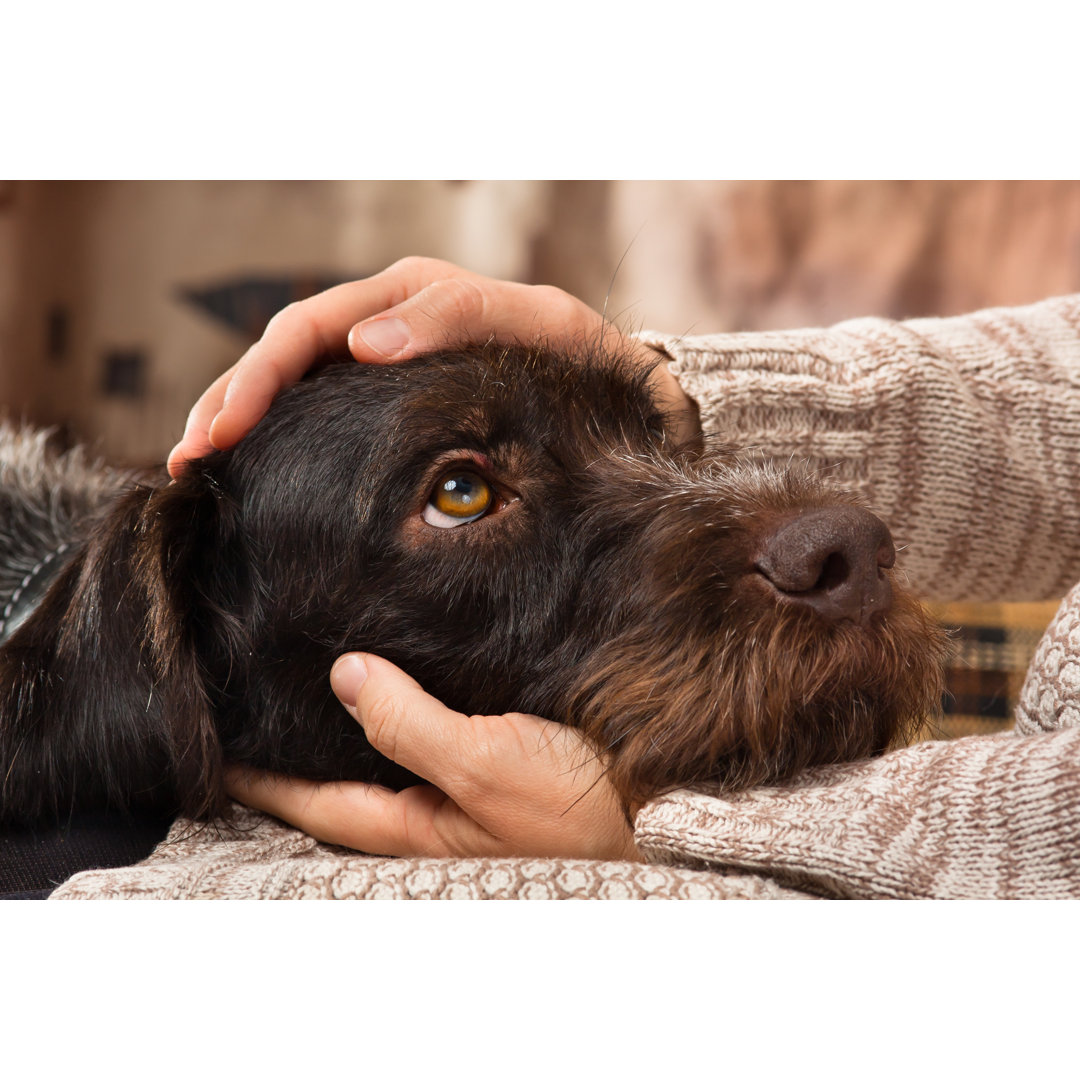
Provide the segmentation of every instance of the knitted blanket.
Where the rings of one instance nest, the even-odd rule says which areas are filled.
[[[1020,697],[1015,733],[916,744],[878,759],[808,771],[786,785],[727,796],[717,790],[679,791],[649,803],[638,813],[634,831],[645,863],[539,859],[383,859],[323,845],[267,816],[240,808],[234,832],[180,821],[148,860],[134,867],[75,875],[52,898],[513,898],[1080,897],[1080,593],[1070,591],[1037,651]],[[1068,297],[1025,308],[981,312],[965,318],[898,323],[866,318],[825,330],[683,339],[648,336],[700,406],[704,429],[787,462],[792,455],[826,468],[863,493],[908,547],[903,565],[914,586],[930,599],[1045,599],[1065,592],[1080,573],[1080,297]]]

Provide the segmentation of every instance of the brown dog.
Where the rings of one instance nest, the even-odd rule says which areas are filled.
[[[362,779],[401,787],[413,777],[374,752],[328,689],[328,672],[337,655],[350,650],[375,651],[403,667],[430,692],[462,712],[526,711],[579,727],[610,763],[610,775],[627,804],[704,780],[738,787],[780,779],[804,767],[876,754],[907,734],[940,703],[943,637],[918,604],[892,581],[893,544],[881,521],[817,477],[755,464],[729,446],[671,446],[642,369],[605,355],[568,356],[543,348],[486,346],[385,366],[330,364],[281,395],[265,419],[238,447],[194,463],[176,484],[95,473],[8,436],[0,483],[8,572],[4,622],[24,620],[0,648],[0,822],[32,822],[95,806],[165,807],[203,819],[225,811],[222,764],[231,761],[318,780]],[[54,568],[59,570],[36,608],[24,603]]]

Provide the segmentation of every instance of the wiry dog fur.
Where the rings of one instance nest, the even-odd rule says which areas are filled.
[[[406,669],[429,691],[462,713],[530,712],[579,727],[610,762],[610,775],[627,804],[705,779],[739,787],[786,777],[803,767],[875,754],[908,733],[939,701],[943,639],[917,603],[894,585],[892,607],[866,624],[822,619],[814,610],[779,602],[753,567],[762,532],[807,509],[855,503],[814,476],[755,464],[729,446],[671,446],[642,369],[603,355],[568,357],[544,348],[486,346],[393,365],[330,364],[280,396],[265,419],[237,448],[196,461],[176,484],[85,469],[80,458],[50,458],[39,436],[6,436],[0,447],[0,562],[12,582],[54,545],[71,543],[68,563],[38,609],[0,651],[0,822],[34,822],[92,806],[158,806],[204,819],[226,811],[222,765],[231,761],[318,780],[363,779],[400,787],[415,778],[374,752],[329,690],[328,671],[339,654],[356,649],[377,652]],[[486,516],[452,528],[434,528],[422,516],[435,484],[454,467],[484,476],[497,494]]]

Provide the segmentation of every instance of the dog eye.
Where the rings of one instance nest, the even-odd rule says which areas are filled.
[[[476,473],[458,470],[444,475],[436,485],[422,514],[423,520],[433,526],[440,528],[451,528],[474,521],[483,516],[491,507],[494,501],[494,492],[490,484]]]

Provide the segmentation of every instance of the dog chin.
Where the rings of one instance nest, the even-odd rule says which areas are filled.
[[[650,632],[637,628],[612,644],[579,679],[569,709],[576,723],[610,759],[610,778],[626,805],[637,805],[674,788],[703,786],[725,792],[783,782],[807,767],[833,764],[873,756],[917,738],[940,711],[948,638],[924,607],[906,592],[895,590],[891,609],[861,625],[854,622],[827,624],[810,611],[782,608],[734,625],[730,618],[718,648],[668,650],[663,643],[674,639],[653,625]],[[627,679],[627,672],[648,672],[648,678]]]

